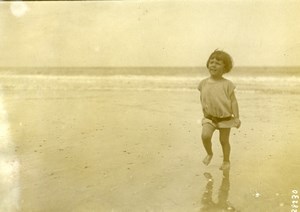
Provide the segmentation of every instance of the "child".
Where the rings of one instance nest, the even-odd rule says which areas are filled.
[[[209,164],[213,156],[211,139],[214,132],[217,128],[219,131],[219,137],[223,153],[223,162],[219,170],[225,170],[230,168],[230,142],[229,144],[230,129],[233,127],[239,128],[241,124],[239,117],[239,113],[238,104],[234,93],[235,85],[230,81],[222,77],[224,74],[229,72],[232,68],[232,60],[229,54],[223,51],[215,50],[210,56],[206,65],[211,76],[200,82],[198,89],[200,92],[200,96],[204,117],[202,121],[202,139],[207,155],[202,162],[206,165]]]

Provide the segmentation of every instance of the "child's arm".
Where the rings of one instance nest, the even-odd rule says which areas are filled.
[[[237,100],[234,91],[231,96],[232,108],[233,113],[235,121],[237,122],[237,128],[239,128],[241,124],[241,122],[239,118],[239,109]]]

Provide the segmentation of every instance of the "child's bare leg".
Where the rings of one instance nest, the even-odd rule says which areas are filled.
[[[203,163],[206,165],[208,165],[210,162],[213,156],[212,147],[211,139],[214,131],[215,131],[215,127],[210,124],[204,124],[202,130],[202,141],[205,149],[207,153],[207,156],[204,158]]]
[[[231,147],[229,141],[230,132],[230,128],[221,128],[220,131],[220,142],[222,147],[223,155],[223,163],[221,167],[219,168],[222,170],[230,168],[230,153]]]

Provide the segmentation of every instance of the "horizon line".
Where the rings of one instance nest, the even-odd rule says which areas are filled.
[[[0,68],[206,68],[206,66],[0,66]],[[300,65],[286,66],[287,65],[276,66],[258,65],[252,65],[250,66],[244,65],[242,66],[235,66],[232,68],[300,68]]]

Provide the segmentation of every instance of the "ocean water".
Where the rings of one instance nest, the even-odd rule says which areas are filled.
[[[104,67],[58,67],[34,68],[30,67],[22,68],[4,67],[0,69],[0,82],[3,88],[20,89],[91,89],[109,89],[157,90],[165,89],[174,90],[192,90],[197,88],[199,82],[210,75],[205,67],[116,67],[112,68]],[[291,93],[300,94],[300,67],[236,67],[229,73],[223,76],[236,84],[238,92],[252,92]]]

